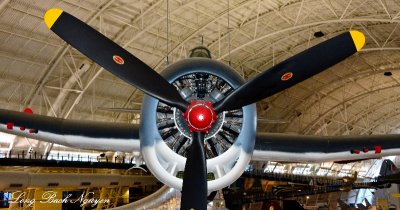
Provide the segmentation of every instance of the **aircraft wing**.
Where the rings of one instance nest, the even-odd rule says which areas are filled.
[[[132,152],[140,150],[139,131],[139,125],[124,123],[89,121],[64,119],[0,109],[0,132],[3,132],[39,140],[76,148],[110,151]],[[263,161],[302,162],[315,162],[353,160],[360,160],[400,154],[400,135],[395,134],[381,135],[347,136],[317,136],[259,132],[256,137],[256,141],[252,159]],[[27,129],[19,129],[22,127]]]
[[[333,161],[356,160],[368,159],[400,154],[400,135],[396,134],[379,135],[327,136],[321,136],[299,135],[276,133],[257,133],[256,141],[252,160],[266,160],[288,162],[318,162]]]
[[[87,149],[111,151],[117,151],[126,152],[139,151],[140,147],[139,136],[139,126],[134,124],[123,123],[74,120],[51,117],[40,115],[32,114],[0,109],[0,131],[3,132],[39,140],[76,148]]]

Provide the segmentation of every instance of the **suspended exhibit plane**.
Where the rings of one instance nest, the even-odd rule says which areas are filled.
[[[265,160],[307,162],[316,162],[342,160],[355,160],[400,154],[400,142],[397,135],[355,136],[335,136],[328,137],[256,132],[256,108],[254,103],[292,86],[332,66],[357,52],[364,46],[365,38],[361,32],[353,30],[337,36],[308,49],[270,68],[249,81],[245,81],[230,67],[212,59],[208,50],[202,46],[193,50],[190,58],[169,65],[160,75],[136,57],[88,25],[60,9],[50,9],[45,13],[44,21],[49,28],[68,43],[98,64],[121,79],[146,93],[142,107],[140,125],[129,124],[71,120],[37,115],[33,115],[7,110],[0,110],[0,131],[77,148],[128,152],[141,151],[147,166],[154,176],[167,185],[182,190],[182,209],[206,209],[207,192],[223,188],[237,179],[245,169],[250,160]],[[33,133],[12,128],[16,126],[35,129]],[[180,170],[184,172],[183,179],[175,177]],[[207,182],[208,173],[214,178]]]

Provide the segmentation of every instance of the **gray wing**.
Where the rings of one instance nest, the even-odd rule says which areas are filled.
[[[99,122],[95,121],[72,120],[25,113],[1,109],[0,110],[0,131],[16,135],[72,147],[84,149],[123,151],[127,152],[138,151],[140,147],[139,138],[139,126],[134,124],[122,123]],[[20,127],[27,128],[21,131]]]
[[[301,135],[274,133],[258,133],[256,137],[255,149],[253,155],[253,160],[270,160],[277,161],[300,162],[344,161],[345,160],[359,160],[373,158],[378,158],[383,156],[396,155],[400,155],[400,135],[395,134],[381,135],[346,136],[319,136]]]

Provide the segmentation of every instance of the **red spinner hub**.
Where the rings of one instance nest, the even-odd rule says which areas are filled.
[[[208,133],[209,130],[217,119],[218,117],[215,112],[210,102],[202,101],[192,101],[183,115],[188,124],[188,125],[190,132],[203,132]]]

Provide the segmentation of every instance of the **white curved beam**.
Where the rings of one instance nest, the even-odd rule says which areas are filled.
[[[391,98],[387,98],[381,101],[377,101],[377,102],[370,105],[368,109],[369,110],[362,110],[348,119],[350,120],[346,122],[343,122],[344,124],[340,126],[339,127],[335,132],[328,134],[333,136],[338,135],[338,131],[339,133],[346,125],[358,125],[361,120],[366,116],[367,116],[372,113],[373,113],[382,108],[388,106],[386,105],[392,104],[399,101],[400,96],[396,96],[398,97]]]
[[[365,131],[360,134],[361,135],[365,135],[367,132],[375,130],[378,127],[382,125],[382,122],[387,121],[389,121],[394,118],[398,118],[400,115],[400,110],[396,110],[395,112],[389,112],[383,115],[377,119],[376,120],[374,124],[369,127],[363,130]],[[399,126],[390,126],[391,131],[392,130]],[[387,132],[382,132],[385,133],[389,133]]]
[[[30,108],[38,95],[42,90],[45,84],[51,74],[58,65],[59,63],[67,52],[71,45],[65,44],[59,50],[54,58],[50,63],[48,67],[45,71],[44,75],[41,76],[37,85],[33,88],[24,104]],[[91,17],[87,23],[89,24],[95,20],[98,16],[112,4],[113,4],[115,0],[110,0],[100,7],[100,10],[99,10]]]
[[[361,49],[360,51],[364,52],[375,51],[399,51],[400,49],[400,47],[381,47],[379,48],[369,48]]]
[[[74,102],[69,109],[65,117],[69,116],[69,115],[82,98],[83,95],[88,89],[95,80],[102,72],[105,68],[100,67],[97,71],[95,75],[93,75],[89,82],[86,85],[83,89],[81,93],[77,96]],[[122,45],[122,47],[126,48],[129,44],[138,38],[146,31],[153,27],[157,23],[162,22],[160,21],[164,19],[163,18],[159,18],[155,23],[148,26],[142,31],[137,34],[129,40],[129,41]],[[121,39],[129,29],[127,25],[121,33],[119,33],[117,37],[114,41]],[[170,13],[175,13],[179,11],[189,4],[189,3],[182,5],[178,8],[177,8],[173,11]],[[137,21],[142,17],[140,15],[139,17],[132,21],[133,22]],[[198,0],[191,2],[190,3],[196,2]],[[162,2],[163,1],[159,1],[158,4]]]
[[[228,12],[232,12],[243,7],[248,5],[249,4],[256,0],[251,0],[253,1],[244,1],[237,5],[233,8],[229,10],[227,9],[222,12],[217,16],[213,18],[213,20],[206,23],[201,26],[195,31],[190,34],[182,40],[181,40],[179,44],[172,48],[169,53],[171,53],[175,51],[177,49],[181,47],[188,41],[199,34],[200,32],[201,31],[218,21],[221,18],[228,14]],[[156,68],[159,68],[163,62],[163,60],[160,60],[156,65],[155,69]]]
[[[7,5],[10,1],[11,0],[4,0],[0,5],[0,11],[2,11]]]
[[[256,43],[264,39],[275,35],[293,30],[320,25],[327,24],[335,23],[350,22],[391,22],[400,23],[400,20],[382,19],[381,17],[380,19],[374,18],[350,18],[348,19],[339,19],[329,20],[319,21],[303,24],[290,27],[279,30],[262,36],[254,39],[253,40],[243,44],[231,50],[231,54],[245,47]],[[218,60],[225,58],[230,54],[226,53],[218,58]]]
[[[321,93],[324,89],[328,87],[343,86],[350,83],[356,82],[366,76],[375,75],[380,74],[386,71],[395,71],[399,69],[397,68],[391,68],[392,64],[387,64],[389,65],[382,66],[384,70],[378,70],[374,69],[366,70],[361,70],[360,73],[354,74],[349,76],[344,79],[343,78],[339,78],[333,81],[332,81],[328,84],[323,85],[319,87],[318,86],[318,91],[312,92],[303,99],[303,101],[307,101],[311,98],[316,94],[321,94],[319,95],[323,96],[320,100],[331,95],[332,92],[336,91],[337,88],[332,89],[332,90],[325,93]],[[303,110],[307,110],[314,106],[318,106],[316,104],[320,102],[318,101],[313,102],[315,103],[311,103]],[[293,104],[292,108],[298,106],[301,102],[298,103],[294,104]],[[279,97],[275,97],[275,98],[271,100],[271,104],[272,103]],[[305,133],[307,133],[308,128],[305,129]],[[282,118],[287,118],[287,114]],[[314,125],[318,122],[314,120]],[[320,117],[325,117],[325,114],[322,116]],[[285,126],[289,126],[289,124]]]
[[[71,48],[71,46],[67,44],[64,44],[59,50],[54,59],[45,71],[45,73],[40,79],[38,83],[32,90],[30,94],[25,102],[25,106],[29,107],[33,107],[32,106],[35,100],[39,93],[41,93],[46,82],[50,76],[53,71],[58,67],[58,65],[63,59],[66,54]],[[93,22],[97,17],[111,5],[113,4],[115,0],[110,0],[100,7],[100,9],[92,16],[91,17],[87,22],[89,24]],[[61,91],[54,105],[59,106],[61,103],[65,98],[61,98],[61,97],[65,97],[66,95],[67,94],[62,91]],[[41,142],[38,146],[42,147],[41,143],[45,144],[44,155],[49,152],[52,149],[53,143],[47,143]],[[54,113],[49,110],[47,114],[50,115]],[[74,85],[71,82],[70,86]],[[74,75],[70,76],[74,78]]]
[[[358,101],[361,100],[366,97],[370,94],[376,92],[384,90],[389,89],[400,86],[399,84],[396,84],[391,86],[375,89],[371,91],[367,91],[361,94],[356,96],[357,97],[352,97],[343,101],[340,103],[332,107],[328,110],[323,113],[320,114],[319,117],[314,120],[310,123],[309,123],[307,127],[303,129],[303,133],[305,134],[309,133],[314,126],[316,126],[319,121],[323,119],[334,110],[338,109],[340,110],[344,103],[349,103],[354,100]]]

